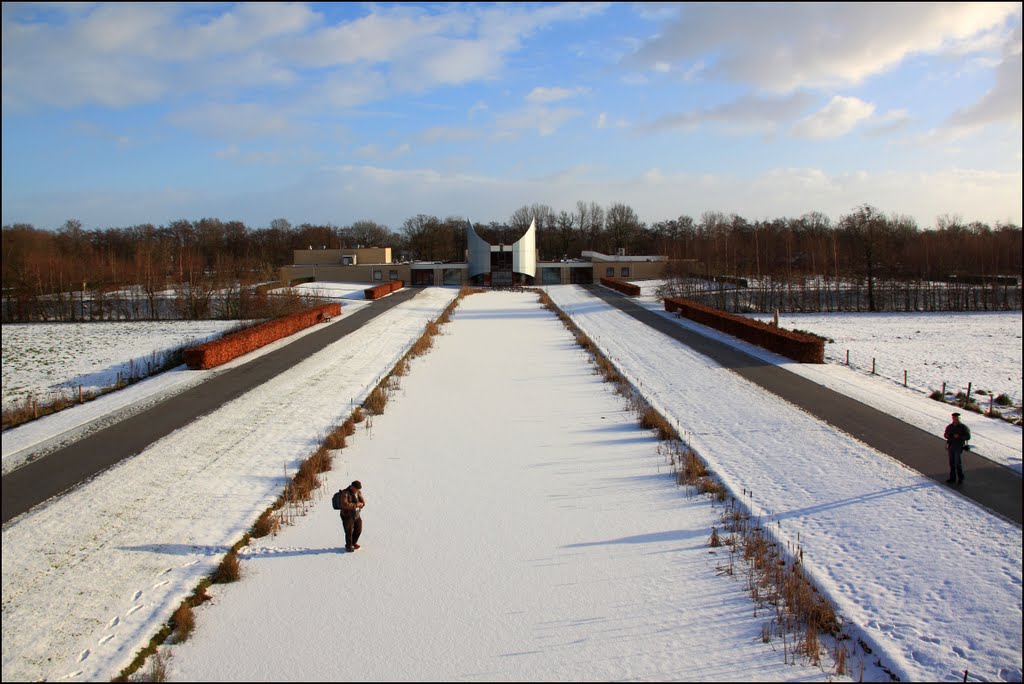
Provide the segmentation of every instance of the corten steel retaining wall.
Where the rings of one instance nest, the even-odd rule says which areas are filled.
[[[824,363],[824,339],[782,329],[754,320],[731,314],[684,299],[674,298],[665,298],[665,311],[677,313],[689,319],[729,334],[802,363]]]
[[[631,296],[639,296],[641,293],[641,288],[637,285],[613,278],[601,277],[600,282],[601,284],[612,288],[624,294]]]
[[[332,316],[341,315],[341,303],[331,303],[298,312],[260,324],[255,326],[185,350],[183,354],[185,362],[190,369],[207,369],[215,367],[320,322]]]
[[[364,290],[364,297],[368,300],[375,300],[399,289],[404,286],[403,280],[395,280]]]

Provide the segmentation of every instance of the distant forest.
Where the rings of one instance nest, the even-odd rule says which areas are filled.
[[[542,261],[578,258],[585,251],[668,256],[674,294],[696,297],[725,308],[756,310],[1010,309],[1021,308],[1022,239],[1020,226],[963,221],[953,216],[939,217],[935,229],[922,229],[906,215],[886,215],[870,205],[859,206],[835,222],[817,211],[795,218],[749,221],[740,215],[711,211],[645,225],[629,205],[580,202],[572,213],[537,204],[518,208],[506,223],[473,224],[478,233],[491,244],[512,244],[536,221],[538,255]],[[399,230],[365,219],[346,226],[299,224],[276,218],[268,227],[250,227],[241,222],[213,218],[90,230],[73,218],[56,230],[38,229],[26,223],[2,227],[3,321],[102,319],[174,316],[186,318],[253,316],[260,313],[254,285],[277,280],[279,267],[292,263],[294,249],[391,246],[394,260],[464,261],[466,247],[465,218],[418,215],[406,219]],[[177,302],[170,314],[154,306],[137,306],[140,300],[154,301],[172,291]],[[227,291],[233,301],[212,307],[213,293]]]

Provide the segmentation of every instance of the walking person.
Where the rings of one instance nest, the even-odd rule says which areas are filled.
[[[361,510],[365,504],[365,500],[361,491],[361,482],[357,480],[351,483],[348,488],[341,490],[340,515],[345,534],[345,548],[348,553],[360,548],[358,542],[362,529]]]
[[[962,462],[962,453],[971,437],[970,429],[960,421],[960,413],[954,412],[952,416],[952,421],[945,429],[944,436],[947,442],[947,449],[950,471],[949,478],[945,481],[949,484],[955,483],[960,484],[964,482],[964,474]]]

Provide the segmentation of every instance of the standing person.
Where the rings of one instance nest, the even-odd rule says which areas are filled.
[[[954,412],[952,416],[952,422],[945,429],[944,436],[947,441],[947,446],[950,474],[946,482],[951,484],[955,482],[959,484],[964,482],[964,475],[962,463],[962,452],[971,437],[970,429],[964,424],[960,422],[960,413]]]
[[[351,483],[349,487],[341,491],[341,504],[340,515],[345,534],[346,551],[351,552],[359,548],[358,540],[362,529],[361,510],[365,504],[365,500],[361,491],[361,482],[357,480]]]

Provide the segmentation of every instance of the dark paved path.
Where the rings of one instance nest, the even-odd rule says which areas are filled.
[[[691,331],[621,295],[602,286],[592,284],[587,290],[637,319],[707,356],[752,382],[929,477],[944,484],[948,474],[948,463],[943,439],[777,366],[765,362],[730,346]],[[1022,478],[1011,469],[970,452],[963,452],[965,482],[954,489],[960,494],[1020,525],[1022,521]]]
[[[154,442],[256,387],[359,328],[373,318],[416,295],[421,289],[404,289],[361,308],[316,332],[310,333],[276,350],[218,375],[196,386],[162,401],[144,411],[89,435],[3,476],[2,482],[2,523],[6,522],[44,501],[73,488],[123,460],[139,453]]]

